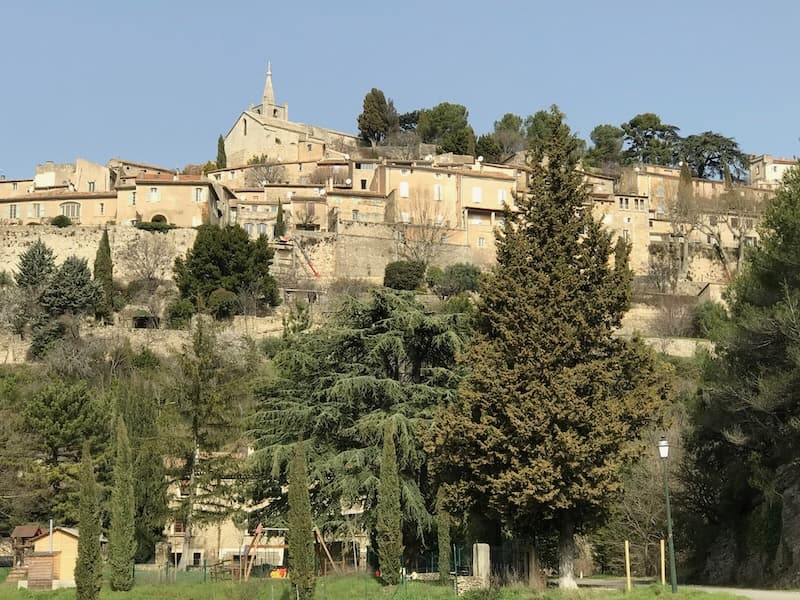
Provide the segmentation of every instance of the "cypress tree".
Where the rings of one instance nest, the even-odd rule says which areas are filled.
[[[75,568],[76,593],[76,600],[97,600],[101,585],[101,576],[103,567],[100,548],[101,527],[98,500],[98,493],[88,441],[84,443],[80,477],[79,522],[78,556]]]
[[[313,600],[315,585],[314,573],[315,561],[313,529],[306,458],[303,441],[296,443],[293,457],[289,467],[288,488],[288,548],[290,565],[289,575],[297,600]]]
[[[450,527],[451,521],[449,513],[445,510],[445,497],[444,488],[440,488],[437,494],[436,509],[436,519],[438,543],[438,561],[440,581],[445,584],[449,582],[450,565],[451,559],[450,546],[451,542],[450,533]]]
[[[96,316],[108,321],[113,311],[113,266],[108,233],[107,229],[104,229],[96,254],[94,265],[94,280],[98,287],[99,291],[99,295],[96,310]]]
[[[216,165],[217,169],[222,169],[227,167],[227,161],[224,143],[224,137],[220,134],[218,138],[217,148],[217,152]]]
[[[116,435],[116,453],[113,477],[114,484],[111,497],[111,521],[109,535],[110,549],[109,560],[111,572],[110,584],[113,591],[129,591],[133,586],[133,573],[134,557],[136,552],[134,491],[131,452],[127,429],[123,419],[120,415],[117,420]]]
[[[274,228],[274,237],[277,238],[285,235],[287,227],[286,226],[284,211],[280,202],[278,204],[278,208],[275,227]]]
[[[403,555],[400,492],[400,481],[398,471],[397,456],[394,438],[395,433],[392,421],[387,421],[383,431],[383,445],[378,492],[377,517],[376,527],[379,565],[382,579],[389,585],[399,584]]]
[[[509,212],[497,242],[498,263],[482,284],[479,331],[464,359],[473,369],[462,383],[458,400],[442,411],[434,427],[434,455],[449,492],[458,493],[466,506],[501,523],[518,538],[529,539],[556,532],[559,539],[560,586],[574,587],[575,531],[602,522],[620,486],[621,469],[635,454],[634,442],[654,420],[665,399],[665,384],[653,354],[639,340],[624,340],[613,336],[629,304],[632,274],[628,266],[629,245],[612,237],[592,216],[574,152],[577,142],[555,106],[542,149],[531,156],[531,183],[527,194],[516,199],[518,213]]]

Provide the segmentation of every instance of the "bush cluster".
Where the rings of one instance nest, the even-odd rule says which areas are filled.
[[[422,283],[426,268],[425,264],[419,261],[395,261],[387,264],[385,269],[384,282],[384,286],[398,290],[416,290]]]

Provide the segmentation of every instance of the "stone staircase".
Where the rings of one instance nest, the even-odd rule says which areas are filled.
[[[15,588],[17,582],[27,580],[28,576],[28,570],[27,566],[16,566],[11,568],[5,580],[5,584],[14,584]]]

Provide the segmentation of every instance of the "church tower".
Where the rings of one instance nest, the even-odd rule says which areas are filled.
[[[288,120],[288,104],[276,105],[272,79],[271,63],[268,62],[267,72],[262,101],[259,113],[266,117],[284,120]]]

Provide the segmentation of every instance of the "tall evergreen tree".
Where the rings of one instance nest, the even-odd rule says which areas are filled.
[[[394,439],[395,429],[392,421],[387,421],[383,431],[383,448],[380,469],[380,480],[378,490],[378,496],[376,530],[379,566],[381,573],[381,577],[388,585],[395,585],[399,583],[401,574],[403,550],[402,537],[402,519],[400,497],[400,481],[398,472],[397,453]]]
[[[277,377],[257,390],[258,409],[254,431],[256,437],[258,480],[275,482],[274,487],[256,489],[257,499],[271,498],[270,502],[263,510],[265,520],[286,515],[284,465],[288,459],[286,450],[299,438],[312,442],[315,452],[309,456],[310,477],[315,483],[311,493],[315,521],[326,530],[354,526],[370,531],[375,529],[377,486],[379,479],[382,431],[388,419],[395,423],[398,468],[403,490],[402,506],[407,542],[432,528],[431,495],[426,476],[427,457],[422,444],[437,405],[454,397],[461,371],[456,365],[456,355],[462,350],[468,327],[465,314],[430,314],[410,295],[383,289],[375,291],[369,299],[348,301],[331,324],[323,328],[289,336],[273,358]],[[343,522],[341,506],[362,505],[365,510]]]
[[[133,569],[136,550],[135,527],[135,504],[131,450],[125,421],[119,415],[116,427],[116,452],[113,476],[113,485],[111,497],[111,518],[109,534],[110,551],[109,556],[111,589],[117,591],[129,591],[133,586]]]
[[[798,569],[798,558],[779,549],[785,542],[787,503],[795,497],[800,471],[800,403],[800,367],[797,360],[800,353],[800,175],[800,167],[787,172],[782,186],[765,212],[760,245],[752,250],[728,295],[732,322],[716,340],[714,356],[707,359],[700,392],[693,416],[694,427],[688,441],[690,457],[684,483],[689,489],[690,507],[702,536],[695,537],[695,552],[704,561],[707,553],[701,541],[730,540],[732,530],[737,532],[738,549],[760,547],[759,558],[765,577],[774,581]],[[734,563],[728,573],[732,583],[744,583],[744,570]]]
[[[241,416],[249,400],[244,378],[245,362],[234,353],[222,350],[211,326],[200,318],[193,333],[192,344],[181,353],[174,376],[174,402],[176,430],[180,435],[173,435],[174,451],[184,458],[183,467],[175,474],[189,488],[176,515],[184,522],[184,541],[180,569],[187,569],[191,555],[194,524],[224,518],[231,510],[231,503],[225,501],[235,493],[233,482],[237,473],[237,464],[231,455],[221,452],[226,446],[234,445],[241,434]]]
[[[450,549],[451,539],[450,535],[451,519],[450,515],[446,509],[445,502],[446,498],[445,489],[440,487],[437,497],[436,508],[436,520],[438,544],[438,562],[440,582],[445,584],[449,582],[450,578],[451,554]]]
[[[364,97],[362,113],[358,117],[358,123],[359,131],[363,140],[369,142],[374,146],[383,141],[392,128],[397,126],[397,115],[391,102],[387,100],[382,90],[373,87]]]
[[[101,554],[100,542],[101,528],[97,488],[89,445],[86,441],[83,450],[83,456],[81,466],[79,510],[79,533],[77,561],[75,567],[76,595],[77,600],[96,600],[99,596],[103,566]]]
[[[216,167],[218,169],[223,169],[227,167],[227,161],[223,135],[222,137],[221,133],[218,138],[217,148]]]
[[[289,556],[289,575],[297,600],[313,600],[316,581],[314,576],[315,560],[314,536],[309,491],[309,482],[304,443],[300,441],[295,444],[293,457],[290,463],[288,477],[288,504],[289,508],[287,521],[288,525],[287,541]]]
[[[96,310],[96,315],[102,319],[107,320],[111,317],[113,310],[113,265],[108,234],[108,230],[104,229],[96,254],[94,265],[94,280],[99,290],[98,299]]]
[[[527,194],[518,198],[519,213],[508,213],[497,241],[498,264],[482,283],[479,332],[464,361],[473,368],[461,385],[459,399],[440,414],[433,431],[436,467],[448,490],[470,507],[496,520],[517,537],[530,539],[547,532],[558,531],[561,587],[574,587],[575,533],[601,521],[620,484],[620,468],[635,452],[632,443],[657,414],[664,387],[652,353],[639,342],[619,339],[613,334],[629,304],[631,277],[626,242],[613,239],[585,206],[586,197],[581,174],[576,169],[578,143],[557,108],[552,107],[541,149],[531,155],[531,183]]]

